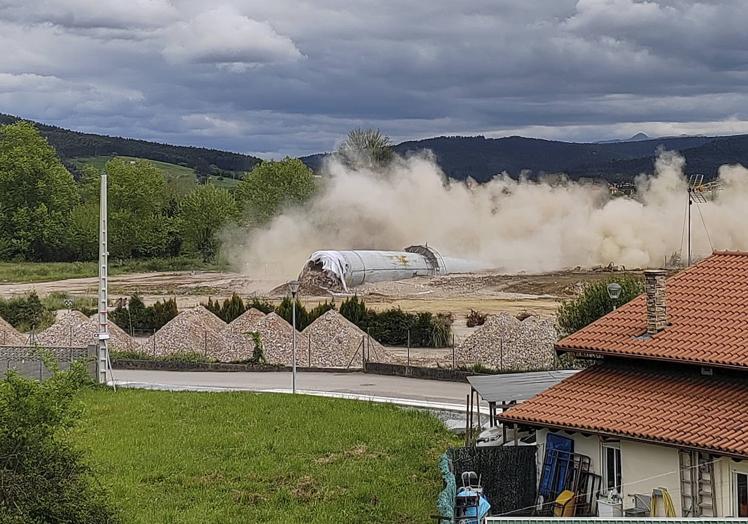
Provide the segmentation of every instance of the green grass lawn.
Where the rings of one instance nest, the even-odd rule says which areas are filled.
[[[73,437],[86,450],[100,482],[110,491],[126,522],[191,523],[281,523],[404,523],[429,522],[441,484],[436,464],[438,457],[453,441],[440,422],[425,413],[354,401],[279,394],[166,392],[131,390],[108,391],[98,390],[84,392],[85,417]]]
[[[8,283],[41,282],[75,278],[94,277],[98,275],[98,262],[0,262],[0,283]],[[161,258],[115,261],[111,261],[109,268],[109,275],[144,272],[198,270],[221,270],[223,266],[216,264],[206,264],[199,259],[188,257],[178,257],[174,258]]]

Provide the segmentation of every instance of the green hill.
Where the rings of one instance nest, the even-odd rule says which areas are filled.
[[[33,122],[42,134],[55,149],[60,157],[69,167],[74,168],[81,163],[81,159],[88,159],[109,158],[113,156],[140,158],[167,164],[170,171],[174,168],[186,168],[196,172],[218,176],[237,177],[241,174],[250,170],[262,160],[258,158],[243,154],[198,147],[173,145],[134,139],[78,132],[36,122]],[[13,123],[22,119],[13,115],[0,114],[0,125]]]

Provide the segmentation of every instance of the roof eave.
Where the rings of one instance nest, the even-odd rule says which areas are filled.
[[[588,357],[607,357],[620,358],[632,360],[643,360],[665,362],[685,364],[732,370],[745,371],[748,366],[742,365],[719,363],[703,361],[692,359],[664,357],[648,355],[620,353],[614,351],[585,348],[569,347],[560,346],[557,344],[553,346],[557,353],[574,353],[581,358]]]
[[[708,452],[731,458],[741,459],[748,459],[748,454],[733,453],[722,450],[704,447],[692,446],[685,444],[629,435],[615,432],[570,426],[528,421],[509,418],[501,414],[496,416],[497,420],[503,423],[508,423],[527,426],[537,428],[544,428],[562,431],[567,431],[593,434],[606,437],[630,440],[645,443],[678,448],[683,449]]]

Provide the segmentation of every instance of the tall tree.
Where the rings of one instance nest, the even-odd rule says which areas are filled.
[[[115,157],[106,164],[109,186],[108,200],[109,211],[110,250],[113,257],[138,257],[161,256],[168,254],[170,239],[175,230],[175,220],[165,212],[168,201],[166,181],[161,171],[150,162],[140,160],[134,161]]]
[[[281,161],[267,161],[260,164],[244,177],[237,187],[235,195],[251,225],[260,225],[269,221],[285,206],[297,205],[303,203],[311,197],[315,188],[313,172],[302,162],[297,159],[286,158]]]
[[[343,160],[352,165],[357,167],[378,168],[386,165],[393,159],[392,145],[390,139],[378,129],[355,129],[350,131],[346,139],[338,149],[338,154]]]
[[[184,238],[202,257],[204,261],[212,260],[218,252],[219,242],[217,234],[224,225],[235,218],[237,213],[236,201],[229,191],[211,184],[198,186],[181,201],[181,228]]]
[[[70,211],[78,200],[77,189],[73,178],[60,161],[52,148],[32,124],[24,122],[17,123],[0,127],[0,216],[0,259],[20,258],[30,260],[45,260],[63,256],[66,227]]]

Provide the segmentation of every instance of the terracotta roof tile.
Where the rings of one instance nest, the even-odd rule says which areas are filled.
[[[748,404],[748,377],[701,376],[696,368],[680,367],[655,369],[643,362],[626,364],[607,362],[589,368],[566,379],[529,400],[510,409],[497,417],[504,422],[592,432],[705,450],[736,456],[748,456],[748,419],[745,408]]]
[[[646,336],[646,296],[640,296],[581,330],[559,341],[556,345],[557,350],[659,360],[678,361],[703,365],[748,368],[748,253],[718,252],[701,262],[668,278],[666,282],[666,303],[669,326],[652,337]]]

